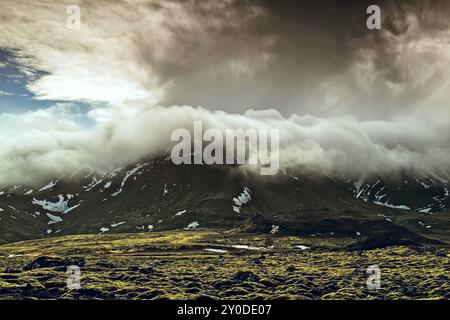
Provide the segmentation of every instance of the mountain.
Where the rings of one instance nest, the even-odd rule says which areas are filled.
[[[450,222],[450,201],[448,184],[431,179],[408,177],[391,182],[380,178],[371,181],[354,183],[334,176],[301,174],[283,170],[276,176],[264,177],[246,172],[235,166],[175,165],[168,158],[158,158],[117,169],[107,173],[79,172],[70,177],[61,177],[36,188],[25,186],[6,186],[0,190],[0,242],[7,242],[75,234],[146,232],[166,230],[208,228],[289,235],[347,237],[353,237],[368,246],[383,246],[393,244],[413,244],[447,242],[449,238]]]

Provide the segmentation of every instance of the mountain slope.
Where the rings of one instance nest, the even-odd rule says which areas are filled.
[[[146,232],[178,229],[213,228],[229,230],[236,229],[243,231],[313,236],[357,237],[363,239],[376,239],[381,242],[427,242],[431,239],[448,240],[448,212],[430,214],[435,210],[448,208],[449,199],[444,185],[439,185],[439,191],[433,191],[434,186],[427,187],[426,192],[412,188],[411,182],[406,189],[380,183],[359,185],[335,177],[302,175],[284,171],[275,177],[264,177],[252,175],[232,166],[174,165],[169,159],[154,159],[107,173],[81,172],[71,177],[62,177],[38,188],[21,186],[7,187],[0,192],[0,241],[6,242],[47,237],[58,235],[136,232]],[[425,206],[433,198],[433,192],[439,192],[439,204],[426,211],[408,209]]]

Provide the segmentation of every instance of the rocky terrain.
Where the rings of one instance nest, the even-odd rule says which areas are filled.
[[[260,177],[232,166],[174,166],[169,159],[159,158],[103,173],[85,171],[48,181],[41,186],[3,186],[0,193],[0,299],[34,298],[43,299],[363,299],[444,299],[450,298],[449,275],[450,218],[448,184],[443,181],[421,177],[407,177],[392,179],[374,178],[356,182],[329,175],[313,176],[295,172],[282,171],[277,177]],[[368,266],[378,265],[382,271],[381,290],[369,290],[366,285]],[[81,269],[81,289],[69,289],[66,284],[68,267],[74,265]]]
[[[450,252],[448,247],[436,246],[409,247],[399,246],[364,251],[351,249],[354,240],[347,238],[337,240],[332,237],[279,237],[257,234],[244,234],[208,230],[178,231],[159,233],[60,237],[43,240],[29,241],[0,246],[0,299],[36,298],[43,299],[288,299],[450,299]],[[68,265],[78,265],[81,270],[81,288],[69,290],[66,285]],[[378,264],[381,272],[381,288],[377,290],[368,290],[366,283],[368,277],[367,267]]]

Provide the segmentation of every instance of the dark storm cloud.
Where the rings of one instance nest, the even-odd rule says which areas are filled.
[[[438,33],[448,31],[449,5],[443,1],[326,1],[230,1],[212,4],[200,1],[186,1],[182,5],[190,20],[177,23],[177,16],[165,23],[171,39],[162,50],[154,50],[159,44],[139,39],[138,55],[144,64],[150,65],[158,76],[159,84],[168,86],[163,104],[189,104],[235,111],[242,111],[248,108],[274,107],[286,114],[295,113],[313,113],[321,115],[349,113],[365,118],[393,116],[405,106],[430,94],[442,81],[439,72],[426,80],[426,84],[409,68],[408,63],[427,63],[427,59],[435,59],[434,52],[406,60],[408,41],[426,38],[443,37]],[[376,3],[382,8],[382,31],[371,31],[366,28],[367,6]],[[370,69],[355,69],[357,64],[370,64]],[[366,73],[372,83],[359,83]]]

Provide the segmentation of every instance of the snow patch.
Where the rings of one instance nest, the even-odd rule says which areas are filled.
[[[109,225],[114,228],[115,227],[119,226],[127,222],[125,221],[117,223]]]
[[[32,204],[33,204],[41,206],[44,210],[48,210],[48,211],[65,213],[69,212],[79,206],[81,204],[78,204],[72,207],[69,207],[68,204],[70,197],[66,200],[64,196],[65,195],[58,195],[59,200],[57,202],[53,202],[45,200],[38,200],[34,198],[33,197]]]
[[[120,188],[115,192],[110,196],[112,196],[114,197],[123,192],[123,188],[125,185],[125,184],[130,177],[136,174],[141,174],[140,170],[147,165],[149,165],[146,163],[144,164],[139,164],[134,168],[126,172],[126,173],[122,181]]]
[[[49,213],[46,213],[47,217],[51,220],[48,223],[48,225],[54,224],[60,222],[61,222],[64,220],[60,217],[56,216]]]
[[[193,222],[189,224],[188,225],[185,229],[196,229],[199,225],[200,224],[196,221],[194,222]]]
[[[94,188],[101,183],[102,183],[103,179],[97,180],[98,179],[94,176],[93,175],[91,183],[89,185],[85,186],[82,187],[86,190],[85,191],[89,192],[90,191]]]
[[[405,205],[395,205],[391,204],[388,202],[389,200],[385,201],[387,202],[373,201],[374,205],[375,204],[386,207],[394,209],[407,210],[411,210],[411,208]]]
[[[187,210],[181,210],[183,211],[179,211],[174,215],[176,216],[180,216],[184,214],[184,212],[185,214]]]
[[[50,182],[45,186],[40,189],[39,188],[39,192],[47,190],[52,188],[57,184],[58,180],[54,181],[56,180],[53,180]]]
[[[279,232],[279,226],[275,225],[272,225],[272,230],[271,228],[270,234],[275,234]]]
[[[219,249],[209,248],[204,248],[206,249],[202,249],[205,251],[217,253],[225,253],[228,251],[226,250]]]
[[[232,247],[237,249],[254,250],[266,250],[266,248],[262,247],[257,247],[245,245],[232,245]]]

